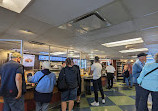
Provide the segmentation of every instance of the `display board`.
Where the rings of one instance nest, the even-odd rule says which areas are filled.
[[[23,65],[26,67],[34,67],[35,59],[35,55],[33,55],[23,54]]]
[[[67,59],[64,57],[54,57],[50,56],[50,61],[65,61]],[[49,56],[47,56],[39,55],[39,60],[49,60]]]

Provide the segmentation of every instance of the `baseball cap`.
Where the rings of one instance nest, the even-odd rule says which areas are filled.
[[[145,56],[149,55],[145,53],[141,53],[136,56],[138,57]]]
[[[13,52],[11,55],[12,58],[22,58],[21,54],[17,52]]]
[[[42,67],[45,69],[51,69],[50,64],[48,61],[44,61],[42,64]]]

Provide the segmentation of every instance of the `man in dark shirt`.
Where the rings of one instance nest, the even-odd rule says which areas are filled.
[[[81,90],[81,81],[80,70],[79,66],[74,64],[73,59],[71,59],[72,63],[72,66],[76,68],[74,69],[76,69],[78,73],[77,77],[79,78],[78,81],[79,79],[78,83],[80,83],[78,85],[77,94],[77,98],[76,102],[78,106],[80,104],[80,100]]]
[[[23,95],[26,91],[26,86],[24,76],[24,69],[23,65],[20,64],[21,58],[21,57],[20,53],[14,52],[13,51],[10,61],[2,65],[1,69],[0,70],[1,83],[0,92],[0,96],[3,96],[4,100],[4,102],[3,111],[24,111],[24,97]]]

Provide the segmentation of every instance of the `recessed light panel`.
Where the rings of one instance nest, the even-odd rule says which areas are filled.
[[[131,39],[119,41],[107,43],[101,44],[107,47],[113,47],[126,45],[133,44],[141,43],[145,42],[141,39],[143,38],[133,38],[135,39]]]
[[[118,51],[122,53],[137,52],[144,51],[148,51],[148,49],[146,48],[141,48],[139,49],[134,49],[126,50]]]

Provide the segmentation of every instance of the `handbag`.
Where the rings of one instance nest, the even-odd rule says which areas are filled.
[[[68,89],[68,86],[66,80],[65,68],[63,69],[64,71],[60,80],[57,81],[57,86],[59,91],[62,92]]]
[[[152,70],[146,74],[143,78],[144,80],[144,77],[145,77],[151,73],[152,72],[158,69],[158,67]],[[142,82],[142,80],[140,84],[141,86]]]
[[[127,79],[129,76],[129,71],[127,70],[125,72],[124,70],[124,75]]]

